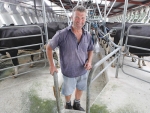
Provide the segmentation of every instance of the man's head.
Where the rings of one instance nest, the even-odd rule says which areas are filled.
[[[80,29],[84,26],[86,19],[86,14],[87,12],[85,7],[80,5],[81,6],[76,6],[73,8],[72,15],[73,27],[76,29]]]

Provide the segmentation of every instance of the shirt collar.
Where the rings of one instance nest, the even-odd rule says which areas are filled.
[[[72,31],[72,25],[69,25],[67,28],[67,29]],[[85,35],[86,31],[83,27],[82,29],[82,30]]]

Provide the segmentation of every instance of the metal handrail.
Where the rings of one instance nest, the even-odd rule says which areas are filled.
[[[10,40],[10,38],[15,39],[28,38],[30,36],[18,36],[20,37],[16,36],[18,37],[11,37],[5,38],[1,38],[0,41],[3,40]],[[42,34],[39,34],[35,35],[29,35],[32,37],[42,36],[40,35]],[[1,29],[1,28],[0,27],[0,29]]]
[[[136,26],[150,26],[150,24],[132,24],[132,26],[131,24],[127,30],[127,33],[125,45],[125,48],[129,47],[143,50],[148,51],[150,51],[150,49],[148,48],[139,47],[130,45],[127,44],[129,36],[130,37],[138,38],[149,39],[150,41],[150,37],[143,36],[129,35],[129,30],[130,32],[131,27]],[[124,57],[122,63],[122,68],[121,68],[123,72],[124,73],[128,75],[141,80],[145,82],[150,83],[150,82],[140,78],[132,75],[133,74],[126,73],[123,68],[124,65],[137,69],[142,71],[150,73],[150,71],[144,70],[145,69],[140,69],[138,68],[124,63]],[[141,58],[136,58],[139,59]]]
[[[111,7],[107,13],[106,17],[107,16],[108,16],[113,7],[116,2],[116,0],[114,0],[113,5],[112,3]]]
[[[104,21],[99,7],[98,2],[97,0],[96,0],[96,4],[98,9],[101,20]],[[102,1],[103,0],[101,0],[101,1]]]
[[[15,74],[15,76],[19,76],[27,73],[32,72],[36,70],[39,70],[39,68],[32,70],[23,72],[18,74]],[[41,60],[28,63],[18,65],[18,66],[22,66],[27,65],[32,63],[45,62],[47,61],[44,59],[45,60]],[[13,67],[17,67],[15,66],[11,67],[5,68],[4,69],[0,69],[0,71],[1,71],[13,68]],[[5,80],[3,79],[11,78],[13,76],[9,76],[7,77],[1,78],[0,80]],[[42,68],[45,68],[46,66],[46,62],[45,64]]]
[[[14,37],[12,38],[11,36],[11,39],[15,38],[13,39],[18,39],[19,37],[22,38],[27,38],[31,36],[35,37],[36,36],[41,36],[41,39],[42,43],[35,44],[22,46],[14,47],[10,48],[0,49],[0,51],[5,50],[18,49],[19,48],[28,47],[40,45],[44,43],[43,35],[42,28],[40,26],[36,25],[28,25],[24,26],[15,26],[11,27],[13,26],[5,27],[0,28],[1,29],[17,28],[19,28],[31,27],[35,27],[39,28],[40,32],[40,34],[34,35],[22,36]],[[36,61],[28,63],[22,64],[15,66],[6,68],[0,69],[0,71],[2,71],[13,68],[19,66],[28,65],[26,64],[34,63],[38,62],[45,61],[45,66],[44,64],[43,68],[46,67],[46,56],[44,52],[44,60]],[[35,70],[32,70],[28,71],[17,74],[15,75],[17,76],[30,72],[34,71]],[[8,77],[4,77],[3,79],[10,78]],[[4,38],[1,38],[1,40],[4,40]],[[8,40],[8,38],[5,39]],[[43,50],[43,45],[42,48]],[[10,77],[12,77],[11,75]]]
[[[121,50],[121,46],[119,46],[119,47],[106,56],[101,60],[94,65],[89,74],[87,84],[86,99],[86,113],[90,113],[90,90],[91,80],[93,83],[92,78],[97,68],[102,64],[108,59],[115,54]],[[94,78],[96,78],[102,74],[100,71],[100,75],[99,72],[96,77]],[[108,64],[109,65],[114,62],[117,58],[114,60],[112,60],[114,61]],[[103,71],[104,71],[109,67],[105,68],[101,71]]]
[[[0,51],[4,51],[8,50],[19,49],[27,47],[38,46],[39,44],[39,46],[43,44],[44,43],[39,43],[30,45],[21,46],[13,47],[4,49],[0,49]]]
[[[71,21],[67,13],[61,0],[60,1],[60,2],[63,8],[68,20],[68,25],[72,24],[71,23]]]
[[[14,57],[2,59],[0,59],[0,61],[4,62],[5,61],[10,60],[15,58],[19,58],[28,56],[40,54],[43,52],[37,52],[35,53],[29,54],[21,55]]]
[[[56,72],[55,71],[53,77],[54,80],[54,84],[55,88],[54,86],[55,90],[54,88],[56,99],[56,101],[58,113],[63,113],[61,111],[60,98],[59,85],[58,80],[58,76]]]
[[[124,33],[125,35],[124,30],[125,32],[125,26],[126,16],[127,12],[128,0],[125,0],[124,9],[122,19],[122,26],[120,39],[120,43],[118,44],[122,45],[123,43]],[[116,67],[116,74],[115,76],[117,79],[119,70],[120,57],[118,59],[117,69]],[[120,52],[121,54],[121,51]]]

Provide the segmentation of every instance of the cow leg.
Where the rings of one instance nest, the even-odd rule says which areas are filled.
[[[18,67],[19,63],[18,58],[13,58],[12,60],[13,64],[15,67],[14,66],[15,70],[14,68],[15,73],[13,73],[14,76],[12,77],[16,78],[18,73]],[[18,53],[18,50],[11,50],[7,52],[9,53],[11,57],[16,57]]]
[[[105,41],[103,41],[102,46],[104,49],[105,55],[107,55],[107,49],[106,51],[107,47],[107,42]]]
[[[102,38],[99,38],[99,43],[103,49],[103,47],[102,44],[103,46],[102,42],[103,44]]]
[[[38,60],[42,59],[43,55],[42,57],[43,53],[42,48],[37,51],[42,52],[38,54]],[[44,49],[46,49],[46,45],[44,45]]]
[[[18,55],[21,55],[24,51],[25,50],[18,50]]]
[[[106,45],[106,49],[105,47],[106,51],[106,55],[108,55],[110,51],[110,48],[108,42]]]
[[[132,62],[136,62],[136,59],[132,57]]]
[[[32,62],[34,61],[34,55],[31,55],[31,61],[30,66],[31,68],[35,66],[34,65]]]
[[[123,46],[124,48],[124,52],[126,53],[125,56],[131,56],[131,53],[129,51],[129,47],[125,48],[125,46]]]
[[[12,77],[17,78],[17,75],[16,74],[18,74],[18,66],[16,66],[14,67],[15,73],[15,75]]]
[[[111,65],[111,67],[115,68],[115,63],[114,61]],[[110,58],[113,60],[115,56],[114,55]]]
[[[146,66],[144,59],[144,57],[142,57],[142,62],[143,66]]]
[[[60,61],[59,54],[59,50],[60,49],[56,48],[54,53],[55,53],[57,58],[54,59],[57,59],[56,65],[59,69],[60,65]]]
[[[106,55],[108,55],[110,52],[110,48],[108,43],[107,41],[104,48],[105,54]],[[109,61],[109,60],[110,59],[106,60]]]
[[[42,53],[39,53],[39,55],[38,60],[42,59]]]
[[[0,51],[0,55],[1,53],[2,55],[0,58],[2,59],[6,58],[10,58],[10,54],[9,56],[8,53],[4,51]]]
[[[102,48],[105,48],[105,43],[106,43],[102,38]]]
[[[102,48],[104,47],[104,44],[102,43],[104,43],[102,38],[101,37],[99,42]]]
[[[60,50],[56,49],[56,52],[58,60],[56,64],[56,65],[59,69],[60,65],[60,60],[59,55],[59,51]]]
[[[107,55],[107,51],[106,50],[107,46],[106,41],[104,45],[103,48],[104,46],[105,55]]]
[[[130,53],[130,55],[132,58],[132,62],[136,62],[136,60],[137,59],[133,58],[133,54]]]
[[[142,68],[141,63],[140,64],[141,60],[142,59],[138,59],[138,62],[139,68]],[[137,57],[140,58],[142,57]]]

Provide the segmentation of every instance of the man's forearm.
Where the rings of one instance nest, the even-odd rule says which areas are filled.
[[[50,66],[54,66],[53,58],[52,49],[48,44],[46,47],[46,52],[49,63]]]
[[[93,53],[93,51],[88,51],[88,62],[92,63]]]

